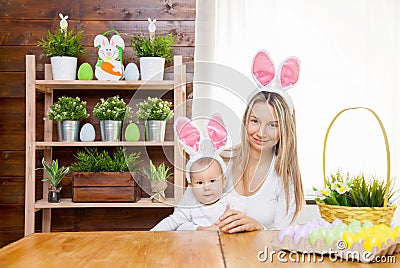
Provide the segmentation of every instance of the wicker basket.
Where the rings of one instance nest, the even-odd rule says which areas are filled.
[[[390,226],[394,212],[396,208],[396,205],[388,206],[388,201],[389,187],[386,188],[383,207],[353,207],[329,205],[319,202],[317,202],[319,209],[322,218],[330,222],[337,218],[340,219],[347,224],[354,220],[358,220],[362,223],[368,221],[374,224],[385,224]],[[325,159],[327,139],[329,132],[333,124],[342,113],[349,110],[362,109],[370,111],[375,117],[379,123],[385,140],[387,164],[387,184],[390,180],[390,151],[386,132],[382,122],[376,113],[371,109],[363,107],[354,107],[352,108],[348,108],[341,111],[334,117],[328,128],[325,136],[323,152],[323,163],[324,185],[326,186],[327,182],[326,175],[326,163]]]

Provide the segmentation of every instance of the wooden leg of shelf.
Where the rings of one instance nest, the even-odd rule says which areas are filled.
[[[42,214],[42,232],[45,233],[50,232],[51,230],[51,209],[49,208],[47,209],[43,209]]]
[[[35,55],[27,55],[26,58],[26,125],[26,136],[25,167],[25,218],[24,235],[26,236],[34,232],[35,215],[35,162],[35,131],[36,127],[35,122],[35,118],[36,108],[35,104],[36,100],[35,89],[36,72],[35,65]]]

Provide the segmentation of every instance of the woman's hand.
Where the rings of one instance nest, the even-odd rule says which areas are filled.
[[[247,231],[263,230],[265,228],[254,219],[237,210],[229,209],[224,212],[224,213],[215,224],[219,227],[221,231],[229,233],[233,233]]]

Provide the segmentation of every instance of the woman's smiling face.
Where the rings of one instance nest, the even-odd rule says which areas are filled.
[[[247,127],[247,134],[249,142],[251,148],[257,151],[272,150],[279,140],[279,129],[278,120],[274,108],[268,104],[264,102],[255,103],[251,112]]]

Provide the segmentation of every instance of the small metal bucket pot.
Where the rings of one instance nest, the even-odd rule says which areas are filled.
[[[104,121],[100,121],[100,129],[101,137],[102,141],[120,141],[122,121],[106,120],[102,120]]]
[[[164,141],[165,135],[166,123],[165,119],[164,121],[154,120],[147,120],[149,121],[145,121],[145,133],[146,141]]]
[[[79,138],[79,121],[71,121],[68,120],[64,121],[58,121],[57,124],[58,136],[58,140],[61,141],[70,142],[79,141],[78,136]]]

